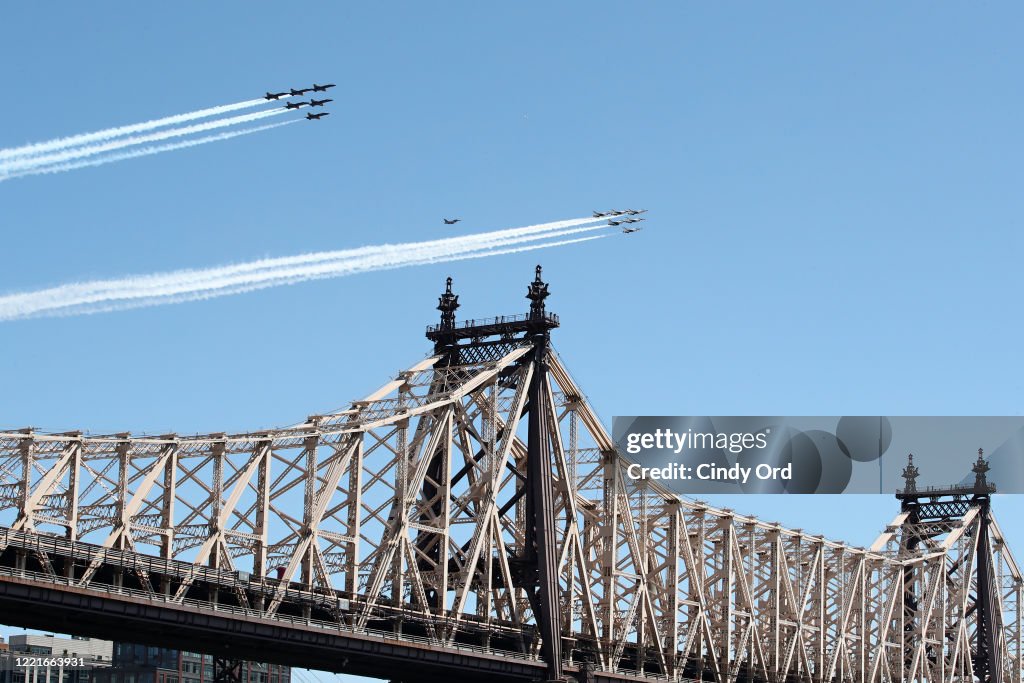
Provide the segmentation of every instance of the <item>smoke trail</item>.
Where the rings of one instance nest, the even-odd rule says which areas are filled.
[[[0,182],[14,178],[31,175],[60,173],[81,168],[99,166],[117,162],[205,144],[211,142],[220,141],[284,126],[299,122],[304,119],[293,119],[287,121],[197,138],[180,142],[161,145],[148,146],[141,149],[106,156],[92,160],[83,160],[49,165],[0,176]]]
[[[550,231],[540,235],[523,235],[502,239],[479,239],[489,234],[473,236],[459,244],[441,246],[434,242],[388,245],[360,255],[287,267],[270,267],[248,272],[226,274],[222,271],[238,267],[214,268],[203,271],[183,271],[110,281],[67,285],[51,289],[0,298],[0,321],[14,311],[10,319],[113,300],[137,300],[167,297],[263,284],[285,283],[310,279],[346,269],[356,271],[377,269],[393,261],[423,258],[428,259],[512,245],[586,231],[601,229],[607,226],[592,227]]]
[[[81,134],[12,148],[0,149],[0,160],[25,157],[111,139],[159,128],[224,114],[264,104],[268,101],[262,98],[198,110],[193,112],[166,117],[145,122],[106,129],[90,133]]]
[[[217,120],[145,135],[120,138],[100,144],[77,147],[47,155],[37,156],[0,163],[0,174],[7,176],[14,172],[72,160],[126,147],[213,130],[282,114],[289,110],[280,108]]]
[[[495,255],[526,248],[525,243],[607,228],[606,224],[583,226],[596,220],[591,218],[571,220],[433,241],[378,246],[257,261],[252,263],[201,270],[189,270],[111,280],[72,284],[0,297],[0,321],[47,315],[70,315],[209,298],[309,280],[405,266]],[[537,249],[543,245],[527,245]]]
[[[31,301],[35,305],[48,300],[60,302],[59,306],[76,305],[105,298],[138,296],[141,291],[153,296],[178,283],[187,282],[194,288],[212,288],[234,276],[260,277],[263,273],[299,266],[379,255],[411,247],[443,253],[469,249],[481,249],[508,244],[510,240],[549,233],[596,222],[594,218],[580,218],[429,241],[394,245],[385,244],[342,250],[327,251],[295,256],[271,258],[240,264],[203,269],[189,269],[148,275],[70,284],[33,292],[0,297],[0,320],[3,320],[4,307],[12,308]],[[607,226],[601,225],[587,229],[595,229]]]
[[[222,289],[189,292],[168,296],[156,296],[140,299],[104,302],[59,309],[50,312],[21,317],[65,317],[122,311],[140,308],[200,301],[226,296],[246,293],[273,287],[289,285],[307,281],[347,276],[363,272],[397,269],[412,266],[476,259],[507,254],[512,254],[585,242],[613,236],[609,233],[599,235],[480,251],[445,256],[441,255],[379,265],[371,267],[346,268],[346,263],[338,264],[335,268],[318,273],[271,281],[242,284]],[[0,312],[0,322],[13,318],[6,318]]]
[[[591,226],[489,241],[485,243],[466,243],[444,249],[436,247],[394,250],[354,258],[336,259],[286,268],[276,268],[248,274],[171,283],[158,288],[137,288],[120,294],[117,298],[124,299],[173,297],[181,295],[206,294],[217,297],[222,290],[245,291],[327,277],[384,269],[393,261],[405,265],[417,262],[433,262],[438,259],[446,261],[457,255],[501,248],[603,229],[608,226]],[[111,298],[107,295],[99,298]]]

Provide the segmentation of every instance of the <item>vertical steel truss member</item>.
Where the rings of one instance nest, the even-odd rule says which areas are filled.
[[[0,571],[31,571],[38,581],[69,582],[85,591],[115,586],[147,593],[151,601],[213,603],[241,610],[251,619],[310,618],[346,629],[375,629],[427,640],[435,649],[481,647],[544,661],[549,680],[569,674],[591,681],[623,671],[662,680],[875,683],[914,681],[1021,681],[1021,576],[990,509],[990,487],[917,491],[909,478],[899,514],[869,550],[677,498],[653,482],[634,481],[595,412],[548,343],[558,318],[545,310],[546,287],[538,275],[530,287],[531,311],[526,315],[455,322],[458,300],[449,287],[440,300],[441,323],[426,330],[435,352],[359,402],[290,427],[257,433],[159,436],[45,434],[29,429],[0,434]]]

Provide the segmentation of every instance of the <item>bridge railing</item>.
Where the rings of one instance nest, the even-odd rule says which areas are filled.
[[[343,631],[347,633],[407,643],[412,642],[436,648],[439,643],[426,637],[355,626],[341,620],[334,622],[280,613],[268,614],[260,610],[187,598],[173,601],[172,596],[112,585],[92,582],[88,590],[115,596],[123,596],[152,603],[161,603],[171,608],[181,606],[206,612],[210,611],[247,617],[256,617],[282,623],[312,627],[330,631]],[[75,588],[75,579],[32,571],[0,566],[0,575],[29,579],[36,582]],[[537,661],[537,656],[524,653],[455,642],[444,644],[445,648],[479,653],[528,661]]]
[[[174,600],[168,595],[108,584],[93,582],[89,586],[89,590],[116,597],[122,597],[154,604],[162,604],[170,608],[181,607],[204,612],[213,612],[250,618],[255,617],[280,623],[313,628],[400,643],[413,643],[433,648],[439,648],[438,642],[427,637],[356,626],[343,620],[329,621],[281,613],[267,614],[261,610],[217,603],[189,598]],[[457,642],[447,642],[440,646],[446,649],[527,661],[539,662],[539,655]],[[0,566],[0,576],[7,576],[71,588],[76,587],[75,579],[28,570]],[[667,675],[618,668],[614,673],[646,680],[671,680]],[[15,532],[5,529],[0,529],[0,537]],[[567,656],[566,663],[573,664]]]
[[[456,323],[452,329],[456,331],[479,327],[489,327],[501,325],[509,325],[525,323],[531,320],[531,315],[528,313],[485,318],[469,319]],[[559,321],[558,316],[552,313],[546,313],[543,319],[548,323],[552,323],[558,326]],[[442,330],[442,326],[437,324],[427,326],[426,330],[428,334],[436,333]]]

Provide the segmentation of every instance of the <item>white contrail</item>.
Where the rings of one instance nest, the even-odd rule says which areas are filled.
[[[347,276],[363,272],[398,269],[405,267],[482,258],[523,252],[590,241],[612,236],[605,234],[548,242],[444,256],[427,257],[377,265],[372,267],[346,267],[352,264],[342,263],[318,273],[278,280],[238,285],[222,289],[189,292],[173,295],[131,300],[111,301],[65,308],[37,315],[20,317],[37,317],[43,315],[54,317],[64,317],[121,311],[139,308],[199,301],[226,296],[246,293],[268,288],[294,284],[306,281]],[[8,319],[0,315],[0,322]]]
[[[259,132],[300,122],[304,119],[293,119],[287,121],[207,136],[169,144],[148,146],[132,151],[103,156],[98,159],[90,159],[49,165],[0,176],[0,181],[31,175],[59,173],[87,167],[101,166],[107,164],[170,151],[187,148]]]
[[[64,285],[33,292],[0,297],[0,321],[6,310],[12,310],[23,303],[33,302],[33,307],[46,300],[59,302],[58,306],[76,305],[108,298],[155,295],[184,281],[195,289],[217,287],[226,280],[237,276],[260,277],[269,272],[277,272],[297,266],[375,256],[404,250],[410,247],[444,253],[470,249],[482,249],[505,245],[518,238],[540,239],[544,234],[593,223],[600,219],[580,218],[415,243],[393,245],[385,244],[342,250],[327,251],[287,257],[268,258],[240,264],[202,269],[188,269],[155,274]],[[587,229],[607,227],[601,224]]]
[[[481,252],[602,229],[607,226],[591,226],[497,240],[476,244],[467,242],[452,248],[422,247],[414,249],[395,250],[353,258],[324,261],[286,268],[276,268],[248,274],[171,283],[159,288],[150,287],[123,293],[116,298],[127,299],[162,297],[206,293],[217,297],[223,289],[231,293],[327,277],[388,268],[394,260],[401,266],[422,262],[447,261],[459,255]]]
[[[140,123],[111,128],[89,133],[82,134],[0,150],[0,160],[26,157],[102,141],[164,127],[224,114],[264,104],[268,101],[261,98],[203,109],[183,114],[175,115]]]
[[[118,138],[100,144],[75,147],[51,154],[18,159],[0,163],[0,176],[11,175],[15,172],[90,156],[126,147],[178,137],[185,136],[258,120],[285,113],[286,109],[278,108],[249,114],[219,119],[210,122],[177,128],[150,134]]]
[[[68,285],[0,298],[0,320],[35,315],[50,311],[114,300],[125,300],[157,298],[259,284],[316,278],[322,274],[334,272],[340,266],[356,270],[373,269],[396,259],[429,258],[484,250],[605,228],[601,225],[582,228],[551,230],[542,234],[525,234],[500,238],[494,237],[508,231],[499,231],[470,236],[457,243],[448,240],[383,246],[350,251],[350,256],[326,260],[324,256],[330,252],[309,255],[306,262],[283,267],[279,264],[255,269],[261,263],[274,263],[274,260],[196,271],[182,271],[146,276]],[[290,257],[279,261],[296,259],[304,257]]]
[[[596,221],[591,219],[577,219],[425,242],[385,245],[257,261],[251,263],[200,270],[187,270],[112,280],[78,283],[0,297],[0,321],[47,315],[69,315],[210,298],[308,280],[348,275],[353,273],[509,253],[515,250],[567,243],[591,238],[581,238],[556,243],[526,244],[582,232],[604,229],[607,225],[585,225]]]

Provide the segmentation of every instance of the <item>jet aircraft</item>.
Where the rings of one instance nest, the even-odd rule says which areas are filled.
[[[297,109],[303,106],[308,106],[310,102],[300,101],[298,102],[287,102],[285,106],[287,110],[288,109]]]
[[[311,113],[307,113],[306,119],[311,120],[318,120],[325,116],[329,115],[331,112],[324,112],[316,114]]]
[[[643,229],[639,227],[631,228],[627,227],[622,229],[623,234],[628,234],[636,232],[641,230]]]
[[[627,223],[627,224],[639,222],[646,220],[647,219],[641,218],[640,219],[634,218],[628,218],[621,221],[623,223]]]
[[[645,209],[641,210],[635,210],[631,209],[624,212],[630,215],[636,215],[640,214],[645,213],[649,210]]]
[[[459,218],[453,219],[444,218],[443,220],[445,225],[453,225],[456,223],[462,221]]]
[[[277,100],[284,96],[289,94],[286,92],[275,93],[267,92],[264,99],[271,100]]]
[[[310,88],[300,89],[296,89],[292,88],[290,91],[290,96],[301,96],[308,92],[310,92],[313,90]]]
[[[613,226],[617,226],[621,225],[625,222],[623,221],[610,220],[608,221],[608,225]]]
[[[311,98],[309,103],[311,107],[322,106],[329,102],[331,102],[334,100],[327,98],[329,99],[317,100]]]
[[[335,86],[335,84],[329,84],[319,85],[314,83],[312,90],[315,92],[324,92],[328,89]]]

